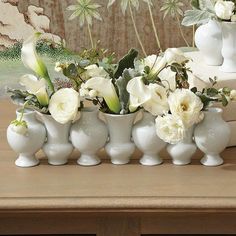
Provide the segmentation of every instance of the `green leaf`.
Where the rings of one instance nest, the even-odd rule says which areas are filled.
[[[222,104],[225,108],[228,104],[228,101],[225,95],[221,95],[222,97]]]
[[[200,10],[199,0],[192,0],[191,3],[191,5],[192,7]]]
[[[121,106],[121,110],[120,114],[128,114],[129,112],[129,100],[130,96],[126,88],[128,83],[132,78],[130,74],[128,69],[125,69],[122,75],[123,76],[116,80],[116,82],[115,82],[118,89],[119,94],[119,98]]]
[[[191,87],[191,90],[193,93],[197,93],[198,89],[197,91],[197,87],[193,87],[192,89]]]
[[[213,88],[208,88],[207,91],[207,95],[211,97],[215,97],[214,96],[218,95],[218,93],[219,93],[217,89]]]
[[[116,70],[114,74],[114,78],[117,79],[122,76],[123,73],[125,69],[134,68],[134,62],[138,55],[138,51],[134,49],[131,49],[128,53],[128,54],[123,57],[118,63],[117,69]]]

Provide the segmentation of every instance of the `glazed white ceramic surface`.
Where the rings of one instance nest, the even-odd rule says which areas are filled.
[[[31,167],[35,166],[39,164],[39,160],[35,157],[36,152],[38,152],[42,147],[45,141],[46,137],[46,132],[45,128],[36,118],[36,113],[35,112],[31,110],[25,109],[24,113],[23,118],[27,123],[28,128],[28,132],[26,135],[22,135],[17,133],[12,130],[12,125],[9,126],[7,130],[7,139],[9,144],[14,151],[19,154],[18,158],[15,162],[16,165],[20,167]],[[20,110],[17,110],[16,115],[17,113],[17,118],[19,119],[21,115]]]
[[[222,56],[223,54],[224,60],[223,65],[221,66],[220,70],[227,73],[236,73],[236,22],[222,22],[221,25],[222,29],[223,41]]]
[[[104,147],[107,141],[108,137],[108,131],[107,127],[103,121],[98,118],[98,112],[97,108],[84,108],[80,113],[81,115],[80,119],[75,123],[73,125],[71,129],[71,140],[74,147],[80,151],[81,155],[77,162],[80,165],[87,166],[91,166],[98,165],[101,161],[97,155],[97,153],[100,149]]]
[[[223,61],[222,52],[221,54],[222,46],[222,33],[220,25],[217,21],[211,20],[208,23],[201,26],[196,30],[195,35],[195,43],[197,47],[200,51],[204,57],[205,62],[207,65],[214,66],[218,66],[222,65]]]
[[[219,154],[226,148],[228,143],[230,139],[230,129],[228,123],[223,120],[222,115],[223,111],[219,108],[210,108],[204,112],[205,116],[202,122],[196,126],[194,133],[195,141],[197,146],[201,151],[205,153],[204,157],[201,159],[201,163],[206,166],[217,166],[223,164],[223,160]]]
[[[187,130],[186,137],[180,142],[176,144],[169,144],[167,147],[167,151],[171,157],[172,159],[173,164],[178,165],[186,165],[191,163],[191,159],[195,152],[196,152],[197,148],[196,144],[193,141],[193,133],[194,127],[192,127]]]
[[[167,144],[158,137],[156,133],[155,126],[155,117],[151,114],[149,112],[143,111],[143,118],[134,125],[132,131],[132,135],[134,142],[138,149],[142,151],[143,155],[141,159],[140,158],[140,163],[143,165],[152,166],[161,164],[163,161],[159,154],[162,149],[164,149]]]
[[[71,125],[71,121],[65,124],[61,124],[54,120],[52,116],[50,115],[46,115],[40,114],[38,113],[39,118],[42,120],[46,128],[47,134],[47,140],[43,147],[43,150],[45,154],[48,159],[48,163],[52,165],[63,165],[67,163],[68,159],[71,154],[73,150],[73,146],[69,140],[69,133]]]
[[[105,148],[106,151],[110,157],[113,164],[120,165],[129,163],[131,157],[135,150],[135,145],[131,140],[131,134],[134,121],[135,118],[137,113],[133,113],[125,115],[116,115],[108,114],[104,113],[107,122],[109,133],[109,141]]]

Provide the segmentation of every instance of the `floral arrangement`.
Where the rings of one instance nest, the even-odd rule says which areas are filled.
[[[186,26],[189,26],[198,24],[202,24],[206,23],[209,19],[214,19],[222,21],[232,22],[236,22],[236,8],[235,4],[236,2],[233,0],[228,1],[222,0],[191,0],[191,4],[193,8],[192,10],[186,10],[184,18],[182,24]]]

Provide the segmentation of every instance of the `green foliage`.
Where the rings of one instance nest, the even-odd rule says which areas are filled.
[[[39,40],[37,43],[36,48],[37,53],[41,56],[44,56],[49,58],[53,60],[53,61],[68,60],[72,60],[74,59],[78,56],[68,50],[61,44],[55,44],[52,42],[47,41],[43,40]],[[20,41],[12,46],[2,51],[0,51],[0,60],[20,60],[21,56],[21,52],[22,44]]]
[[[129,100],[130,96],[126,88],[128,83],[132,78],[132,76],[130,74],[128,69],[125,69],[122,75],[122,77],[118,78],[115,83],[118,89],[120,103],[121,105],[121,110],[120,114],[128,114],[129,112]]]
[[[48,107],[43,107],[38,101],[37,97],[34,95],[22,90],[16,89],[7,88],[7,90],[6,92],[10,94],[10,97],[14,104],[22,106],[27,102],[27,106],[26,107],[39,111],[39,112],[47,114],[48,112]]]
[[[128,54],[123,57],[118,63],[117,68],[114,74],[114,78],[117,79],[122,76],[123,72],[125,69],[134,68],[134,62],[138,55],[138,51],[134,49],[131,49],[128,53]]]
[[[187,10],[184,15],[184,18],[182,22],[182,25],[186,26],[190,26],[198,24],[203,24],[209,21],[209,19],[214,18],[216,18],[215,13],[214,6],[215,4],[215,0],[194,0],[191,2],[193,9],[191,10]]]

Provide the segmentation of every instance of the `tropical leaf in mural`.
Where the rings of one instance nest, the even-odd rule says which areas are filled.
[[[99,14],[98,9],[102,6],[89,0],[77,0],[78,3],[75,5],[71,5],[67,7],[67,10],[70,11],[74,11],[70,17],[69,16],[69,20],[72,20],[78,17],[80,22],[80,26],[82,27],[85,23],[86,20],[87,24],[92,25],[92,19],[94,18],[101,21],[102,19],[101,15]]]
[[[178,0],[166,0],[163,4],[160,10],[164,12],[164,18],[168,15],[169,15],[174,18],[177,16],[175,15],[179,15],[183,16],[183,10],[181,9],[184,5],[182,1]]]

